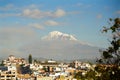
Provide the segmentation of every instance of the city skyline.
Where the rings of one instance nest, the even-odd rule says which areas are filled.
[[[119,5],[120,1],[118,0],[111,0],[107,1],[101,0],[68,0],[70,1],[64,0],[35,0],[37,1],[31,0],[23,0],[25,1],[17,0],[0,0],[0,49],[0,54],[8,54],[15,53],[16,55],[20,55],[22,51],[23,55],[24,53],[23,49],[21,49],[21,47],[32,46],[31,44],[37,44],[38,41],[41,41],[41,38],[45,36],[50,32],[55,31],[60,31],[60,32],[72,35],[78,40],[81,42],[90,44],[96,47],[104,48],[108,46],[110,44],[106,42],[109,40],[106,40],[112,37],[108,34],[101,33],[103,26],[109,26],[108,24],[109,18],[113,18],[120,17],[120,7]],[[32,52],[28,52],[28,54],[30,53]]]

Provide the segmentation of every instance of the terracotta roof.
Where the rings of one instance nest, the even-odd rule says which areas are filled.
[[[32,77],[28,74],[22,75],[23,74],[18,74],[17,77],[20,78],[24,78],[27,79]]]

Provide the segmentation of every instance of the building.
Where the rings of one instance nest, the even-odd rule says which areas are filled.
[[[3,71],[1,72],[0,73],[0,80],[16,80],[17,76],[17,72],[15,71]]]

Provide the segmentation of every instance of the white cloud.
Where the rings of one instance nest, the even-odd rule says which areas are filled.
[[[44,18],[57,18],[65,16],[67,13],[64,9],[61,9],[59,8],[55,10],[47,10],[49,11],[45,10],[47,11],[41,10],[39,9],[40,5],[39,6],[34,4],[28,5],[30,6],[24,7],[25,6],[18,8],[20,7],[17,7],[12,4],[8,4],[8,5],[1,7],[0,8],[1,11],[6,11],[4,10],[9,11],[9,10],[12,12],[9,13],[7,12],[3,14],[4,13],[0,13],[0,17],[6,17],[13,16],[22,17],[20,16],[24,17],[37,19]]]
[[[32,23],[34,24],[29,24],[29,26],[39,29],[44,29],[44,27],[42,25],[37,23]]]
[[[96,17],[99,19],[101,19],[103,16],[100,14],[99,13]]]
[[[55,21],[51,20],[49,20],[45,22],[45,25],[50,26],[55,26],[59,25],[59,23]]]
[[[120,10],[115,13],[120,14]]]
[[[42,13],[39,9],[32,9],[34,10],[26,9],[24,10],[23,11],[21,15],[26,17],[35,18],[42,18],[44,14],[43,15],[43,11]]]
[[[54,17],[61,17],[66,15],[66,12],[65,11],[61,9],[57,9],[53,14]]]
[[[37,18],[35,19],[44,18],[53,17],[54,18],[61,17],[66,15],[66,12],[65,11],[61,9],[57,9],[57,10],[52,12],[50,11],[42,11],[38,9],[24,9],[21,14],[21,16],[27,17],[30,18]]]

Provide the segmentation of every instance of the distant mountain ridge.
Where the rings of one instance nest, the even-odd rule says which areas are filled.
[[[42,36],[42,40],[39,40],[31,44],[29,44],[21,48],[21,51],[24,53],[29,53],[27,52],[33,53],[34,57],[43,57],[49,59],[63,60],[64,59],[72,60],[79,59],[92,59],[99,56],[98,52],[99,48],[94,46],[89,45],[88,43],[84,42],[81,41],[76,39],[73,35],[68,34],[57,31],[53,31],[51,32],[47,35],[43,37]]]

